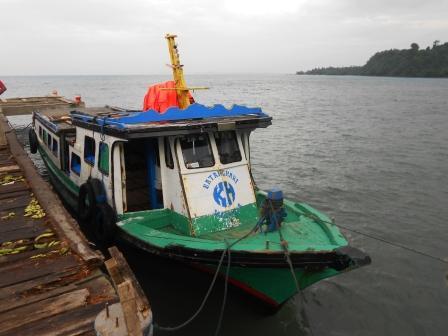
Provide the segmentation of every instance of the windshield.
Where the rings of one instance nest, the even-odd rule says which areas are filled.
[[[184,161],[186,168],[191,169],[202,168],[207,167],[211,167],[215,164],[210,143],[209,138],[207,134],[195,134],[193,135],[188,135],[180,138],[180,143],[182,151]]]
[[[215,132],[214,135],[221,163],[226,164],[241,161],[242,157],[239,149],[238,142],[236,137],[236,133],[233,131],[225,131],[221,132]]]

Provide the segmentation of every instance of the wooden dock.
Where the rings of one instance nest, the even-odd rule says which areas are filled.
[[[112,284],[109,277],[99,269],[104,263],[104,257],[98,252],[92,250],[77,224],[64,207],[47,182],[42,179],[2,113],[2,105],[0,100],[0,292],[0,336],[7,335],[95,335],[94,322],[100,312],[107,306],[119,302],[122,295],[116,295],[118,290],[125,285],[128,290],[123,292],[128,298],[130,289],[134,301],[126,300],[126,311],[133,313],[137,311],[147,319],[151,319],[151,311],[147,300],[118,250],[113,250],[114,258],[108,261],[108,268],[113,270]],[[129,325],[130,320],[138,321],[135,316],[116,316],[112,327],[118,329],[124,326],[125,334],[134,335],[142,335],[141,329]],[[30,109],[28,105],[24,107],[18,104],[18,110],[12,110],[11,115],[24,114]],[[68,101],[65,106],[73,102]]]

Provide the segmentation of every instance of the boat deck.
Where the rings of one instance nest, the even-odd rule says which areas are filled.
[[[46,114],[57,113],[63,113],[68,114],[70,110],[76,107],[83,107],[84,103],[82,102],[78,103],[60,96],[54,95],[42,97],[21,97],[0,99],[0,103],[2,112],[5,116],[28,115],[32,113],[32,111],[45,111]]]
[[[70,109],[65,108],[57,109],[58,108],[50,109],[38,110],[40,117],[44,122],[48,122],[51,129],[58,132],[63,132],[67,133],[75,132],[75,127],[72,123],[72,118],[70,112],[75,110],[74,108]],[[89,108],[80,106],[82,107],[76,107],[76,112],[85,114],[90,116],[94,118],[113,117],[120,115],[122,116],[125,110],[117,107],[108,107],[110,106]]]

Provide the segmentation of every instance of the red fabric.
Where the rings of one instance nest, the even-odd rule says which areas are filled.
[[[2,81],[0,81],[0,95],[7,90],[6,86],[4,85]]]
[[[149,87],[147,92],[144,98],[143,107],[143,111],[146,111],[150,109],[154,110],[158,112],[163,113],[170,107],[179,107],[178,99],[176,90],[161,90],[161,88],[175,88],[175,81],[166,81],[168,82],[160,83],[156,84]],[[194,103],[194,99],[189,92],[190,103]]]

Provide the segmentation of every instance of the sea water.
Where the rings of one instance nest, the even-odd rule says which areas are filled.
[[[258,130],[252,135],[252,160],[255,179],[260,188],[279,186],[288,198],[307,202],[334,217],[338,224],[442,258],[448,258],[448,79],[427,79],[321,76],[283,75],[196,75],[186,76],[191,86],[209,86],[210,90],[193,92],[195,99],[202,104],[241,104],[260,107],[273,117],[273,126]],[[300,295],[287,302],[277,314],[268,317],[259,305],[234,288],[229,291],[221,335],[308,335],[308,325],[314,335],[446,335],[448,328],[448,307],[447,264],[356,234],[342,230],[352,244],[364,250],[372,257],[372,265],[317,283],[304,291],[305,302]],[[212,278],[184,265],[152,257],[130,247],[122,246],[151,303],[155,320],[164,325],[175,325],[187,319],[198,307]],[[171,79],[169,75],[154,76],[69,76],[47,77],[3,77],[8,90],[2,97],[46,95],[56,88],[60,94],[70,98],[80,94],[88,106],[113,105],[140,109],[148,84]],[[208,335],[214,332],[222,299],[223,283],[219,282],[202,314],[180,334],[185,335]],[[12,119],[12,123],[25,125],[30,119],[19,117]],[[38,156],[33,156],[37,164],[44,170]]]

